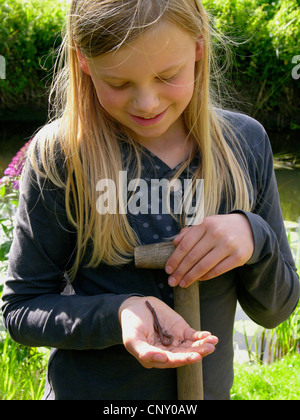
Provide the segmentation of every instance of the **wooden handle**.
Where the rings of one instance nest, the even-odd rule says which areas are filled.
[[[174,310],[183,317],[188,324],[197,331],[201,331],[200,312],[200,304],[199,283],[195,282],[190,287],[183,289],[178,286],[174,288]],[[177,380],[178,400],[203,400],[203,385],[202,362],[177,368]],[[157,269],[164,269],[167,261],[175,249],[175,247],[172,242],[164,242],[142,246],[135,248],[134,254],[135,264],[137,268]]]
[[[138,247],[135,248],[134,253],[135,265],[137,268],[156,269],[164,269],[166,263],[171,255],[175,249],[175,247],[172,242],[164,242],[160,243],[152,244]]]
[[[184,289],[177,286],[174,289],[174,310],[185,319],[188,324],[197,331],[201,331],[200,312],[199,282],[195,281],[190,287]],[[202,361],[198,362],[198,363],[177,368],[177,380],[178,400],[203,400],[203,384]]]

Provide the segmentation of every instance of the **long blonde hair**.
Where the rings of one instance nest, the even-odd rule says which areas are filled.
[[[99,215],[96,210],[96,184],[102,178],[114,180],[118,189],[118,175],[122,168],[122,163],[119,138],[121,129],[100,106],[91,78],[83,72],[79,64],[75,49],[75,44],[82,55],[91,58],[116,50],[134,41],[144,32],[154,27],[164,19],[185,29],[195,40],[203,36],[203,56],[201,61],[196,64],[196,75],[194,95],[183,116],[190,137],[194,139],[196,149],[201,157],[201,164],[195,174],[193,179],[205,179],[205,216],[217,214],[223,192],[227,200],[227,211],[237,208],[251,210],[251,190],[244,158],[233,133],[228,124],[220,118],[215,109],[216,105],[211,80],[214,65],[212,45],[212,31],[207,13],[199,0],[73,0],[71,6],[65,37],[61,48],[57,74],[52,91],[54,117],[54,123],[47,125],[36,137],[36,144],[40,149],[42,158],[44,175],[57,185],[65,189],[65,199],[68,218],[77,231],[77,253],[72,272],[73,277],[87,251],[88,246],[92,243],[92,250],[89,254],[88,266],[95,267],[101,262],[111,265],[122,265],[132,259],[133,249],[138,243],[137,237],[130,226],[125,214],[111,214]],[[65,157],[67,177],[63,180],[55,163],[55,154],[57,142]],[[136,143],[128,136],[127,140],[135,154],[138,163],[137,167],[140,172],[140,152]],[[233,143],[229,146],[224,135],[225,131]],[[31,158],[34,164],[34,152]]]

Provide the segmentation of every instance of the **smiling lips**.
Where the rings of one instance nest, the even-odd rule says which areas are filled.
[[[159,114],[154,117],[141,117],[130,114],[129,114],[132,120],[136,123],[141,126],[148,126],[153,125],[161,121],[161,120],[164,116],[166,114],[167,110],[165,110],[165,111]]]

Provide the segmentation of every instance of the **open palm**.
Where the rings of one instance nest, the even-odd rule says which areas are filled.
[[[189,326],[183,318],[167,305],[163,302],[153,297],[144,298],[136,297],[128,299],[122,306],[120,312],[120,318],[123,335],[123,341],[126,348],[145,368],[173,368],[198,362],[205,356],[213,352],[218,339],[207,332],[196,331]],[[165,345],[161,335],[155,327],[155,321],[153,313],[149,307],[150,306],[154,309],[165,338],[171,342],[171,344]],[[147,305],[146,302],[151,304]],[[171,340],[168,339],[172,336]]]

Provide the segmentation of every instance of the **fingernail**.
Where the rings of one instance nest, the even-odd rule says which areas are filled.
[[[203,353],[207,355],[210,354],[212,354],[215,350],[215,346],[211,344],[206,343],[205,345],[204,343]]]
[[[173,241],[173,242],[176,247],[181,240],[183,236],[182,234],[180,235],[178,235]]]
[[[185,281],[181,281],[179,284],[180,287],[182,288],[186,287],[186,285]]]
[[[173,269],[169,264],[166,268],[166,273],[168,274],[172,274],[173,270]]]
[[[168,283],[170,284],[168,285],[172,287],[176,286],[177,282],[175,278],[174,277],[170,277]]]
[[[181,240],[183,237],[185,233],[184,229],[183,231],[182,231],[174,238],[174,242],[175,240],[176,242]]]

